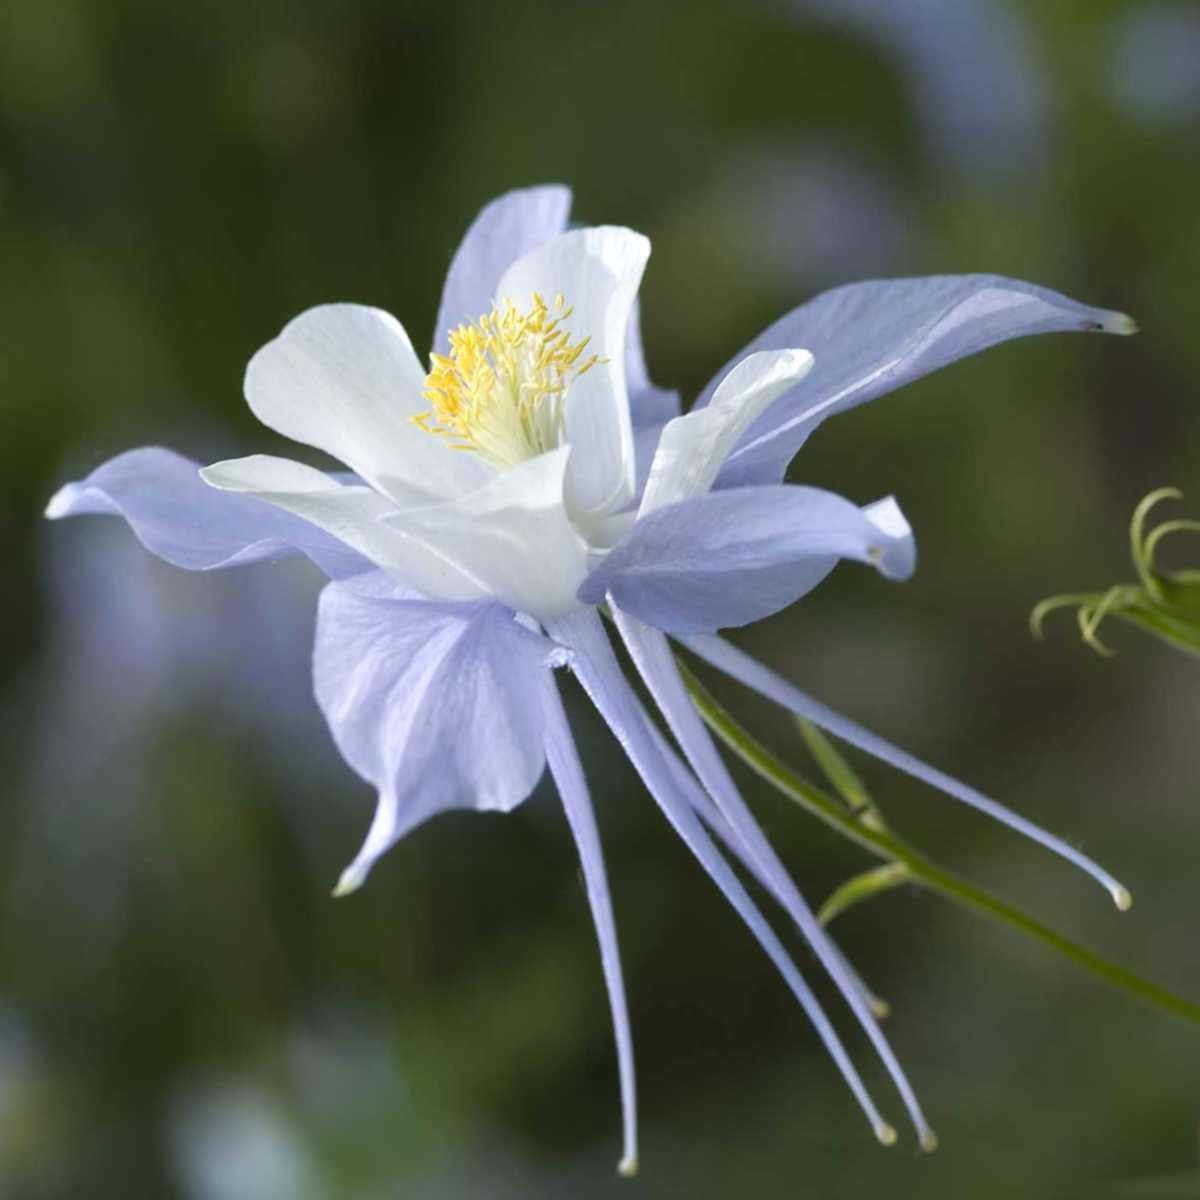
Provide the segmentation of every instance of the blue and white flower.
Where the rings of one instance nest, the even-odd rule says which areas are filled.
[[[718,667],[839,736],[1032,836],[1097,877],[1125,907],[1126,890],[1073,848],[823,707],[718,637],[717,630],[770,616],[812,589],[842,557],[866,563],[899,580],[914,569],[912,531],[891,498],[863,508],[826,491],[781,482],[791,458],[821,421],[966,355],[1019,335],[1064,330],[1132,332],[1132,321],[1034,286],[989,275],[869,282],[832,290],[783,317],[724,367],[685,416],[676,395],[651,385],[642,354],[635,301],[650,247],[644,236],[616,226],[566,230],[570,193],[557,186],[511,192],[483,209],[449,267],[430,363],[421,362],[399,321],[377,309],[341,303],[305,311],[251,359],[244,387],[251,410],[271,429],[336,457],[351,473],[334,475],[288,459],[256,455],[203,468],[159,447],[129,451],[59,491],[46,510],[52,519],[89,512],[122,515],[148,549],[180,567],[203,570],[305,554],[331,578],[319,602],[314,667],[316,697],[345,760],[378,791],[378,808],[362,849],[338,882],[339,895],[360,886],[379,857],[416,825],[447,808],[510,811],[529,795],[548,765],[581,856],[615,1023],[624,1117],[623,1172],[636,1169],[633,1054],[608,886],[588,790],[555,683],[554,669],[569,666],[614,732],[668,820],[753,931],[814,1023],[881,1141],[894,1140],[822,1009],[722,853],[721,845],[773,894],[807,938],[880,1053],[926,1146],[934,1137],[852,971],[818,923],[749,811],[686,695],[667,634]],[[604,604],[683,754],[658,733],[618,664],[599,610]]]

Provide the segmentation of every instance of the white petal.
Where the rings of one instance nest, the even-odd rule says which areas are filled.
[[[429,408],[421,394],[426,374],[400,322],[382,310],[351,304],[333,304],[310,309],[290,322],[278,337],[261,348],[250,361],[245,375],[245,394],[252,411],[265,425],[294,440],[314,446],[341,460],[371,484],[402,504],[428,502],[457,495],[482,485],[493,472],[473,455],[461,454],[412,423],[411,417]]]
[[[338,538],[405,583],[432,599],[471,600],[487,595],[486,589],[432,547],[380,522],[381,516],[394,510],[394,502],[364,486],[344,486],[321,471],[286,459],[260,455],[215,464],[201,470],[201,476],[212,488],[253,495],[301,517]]]
[[[770,404],[809,372],[813,363],[812,355],[800,348],[754,353],[735,366],[720,383],[710,404],[668,422],[659,440],[638,515],[709,491],[726,458],[746,429]]]
[[[438,550],[505,605],[543,620],[580,609],[575,593],[587,572],[587,547],[570,522],[563,501],[564,480],[570,449],[563,448],[527,461],[500,475],[479,491],[455,501],[431,507],[392,512],[383,519],[388,529],[400,530]]]
[[[574,339],[591,336],[586,354],[598,353],[604,359],[571,385],[566,411],[567,435],[573,450],[567,483],[568,504],[581,517],[603,515],[624,507],[634,495],[634,449],[625,375],[626,333],[631,311],[650,250],[649,240],[632,230],[616,227],[597,227],[571,231],[559,236],[514,263],[500,280],[496,300],[510,299],[519,306],[527,306],[534,291],[549,301],[561,292],[575,311],[565,326]]]

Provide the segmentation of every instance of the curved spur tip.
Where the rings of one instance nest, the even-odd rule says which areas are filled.
[[[920,1137],[920,1146],[921,1150],[927,1153],[932,1153],[939,1147],[939,1141],[937,1135],[932,1129],[927,1128],[922,1133]]]
[[[347,868],[341,875],[331,894],[333,898],[341,898],[350,894],[359,888],[363,882],[362,876],[351,868]]]
[[[897,1134],[895,1129],[891,1125],[884,1121],[880,1121],[875,1125],[874,1132],[876,1137],[880,1144],[886,1147],[890,1147],[895,1145],[897,1141]]]
[[[61,519],[69,514],[73,497],[72,492],[72,485],[68,484],[58,490],[48,502],[44,510],[44,516],[51,520]]]
[[[1131,908],[1133,901],[1131,893],[1124,886],[1117,884],[1111,891],[1113,900],[1118,910],[1123,912],[1127,911]]]
[[[1099,329],[1104,332],[1124,336],[1132,335],[1139,331],[1139,326],[1135,319],[1128,314],[1117,312],[1107,313],[1099,323]]]

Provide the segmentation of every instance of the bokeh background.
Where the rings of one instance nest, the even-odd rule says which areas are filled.
[[[1128,916],[1064,864],[889,770],[854,759],[894,824],[946,860],[1102,952],[1200,998],[1199,670],[1163,647],[1112,629],[1120,656],[1104,662],[1080,646],[1066,617],[1039,646],[1025,624],[1038,597],[1128,577],[1124,524],[1136,499],[1163,483],[1194,489],[1200,441],[1200,10],[1192,2],[880,0],[544,2],[9,0],[0,8],[0,528],[6,564],[0,694],[0,1196],[19,1199],[366,1200],[388,1197],[1199,1196],[1200,1031],[1117,994],[1036,946],[917,893],[896,893],[843,919],[842,943],[894,1010],[889,1030],[943,1139],[937,1155],[876,1146],[804,1018],[751,939],[673,837],[588,708],[570,696],[605,836],[637,1041],[644,1169],[635,1182],[617,1180],[618,1102],[607,1005],[573,848],[549,788],[510,817],[446,815],[409,837],[351,900],[327,894],[366,829],[372,796],[335,755],[307,684],[316,573],[296,564],[193,577],[150,559],[115,520],[41,521],[53,488],[127,447],[160,441],[204,460],[273,447],[239,398],[243,363],[286,319],[315,302],[348,299],[389,307],[427,345],[445,264],[481,204],[514,185],[570,181],[579,219],[634,225],[654,241],[642,307],[652,374],[689,395],[766,322],[825,287],[860,277],[984,270],[1020,276],[1138,317],[1135,340],[1060,336],[1007,344],[827,424],[806,448],[792,475],[865,501],[896,492],[917,530],[922,566],[904,587],[843,567],[811,599],[737,639],[831,703],[1082,845],[1127,880],[1137,900]],[[751,801],[813,901],[867,860],[748,779]],[[745,693],[720,694],[778,750],[804,762],[788,721]],[[860,1036],[841,1022],[882,1097],[887,1087]]]

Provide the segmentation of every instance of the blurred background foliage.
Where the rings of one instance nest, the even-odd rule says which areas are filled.
[[[963,870],[1131,967],[1199,998],[1196,672],[1165,648],[1113,631],[1121,656],[1105,663],[1080,647],[1069,624],[1038,647],[1025,620],[1039,596],[1106,582],[1125,571],[1125,515],[1151,487],[1194,485],[1200,372],[1200,12],[1194,3],[831,0],[547,2],[8,0],[0,9],[0,488],[6,575],[0,754],[0,1195],[10,1199],[333,1200],[389,1197],[1197,1195],[1198,1031],[1112,993],[1041,950],[915,893],[897,892],[844,918],[842,943],[892,1007],[891,1034],[943,1139],[937,1155],[876,1147],[803,1016],[737,920],[670,835],[595,718],[573,703],[605,834],[639,1053],[643,1175],[617,1180],[618,1106],[609,1020],[583,891],[556,798],[545,788],[512,817],[444,816],[408,838],[356,897],[334,904],[327,891],[364,834],[372,797],[338,759],[312,703],[307,676],[315,577],[303,566],[191,577],[151,560],[116,521],[40,522],[55,486],[129,446],[160,441],[204,460],[273,447],[240,401],[240,373],[251,352],[303,307],[340,298],[389,307],[427,345],[443,273],[460,233],[483,202],[512,186],[552,179],[575,186],[577,218],[634,225],[654,241],[642,305],[652,374],[690,396],[759,327],[820,289],[855,277],[988,270],[1029,279],[1138,317],[1137,339],[1046,338],[1004,346],[827,424],[803,452],[793,476],[866,501],[894,491],[918,531],[922,567],[902,588],[846,567],[804,603],[738,638],[819,696],[1077,842],[1121,875],[1137,898],[1127,917],[1063,864],[899,776],[855,759],[893,824]],[[749,779],[748,794],[814,902],[865,860]],[[781,715],[731,687],[720,696],[776,748],[803,761],[799,738]]]

